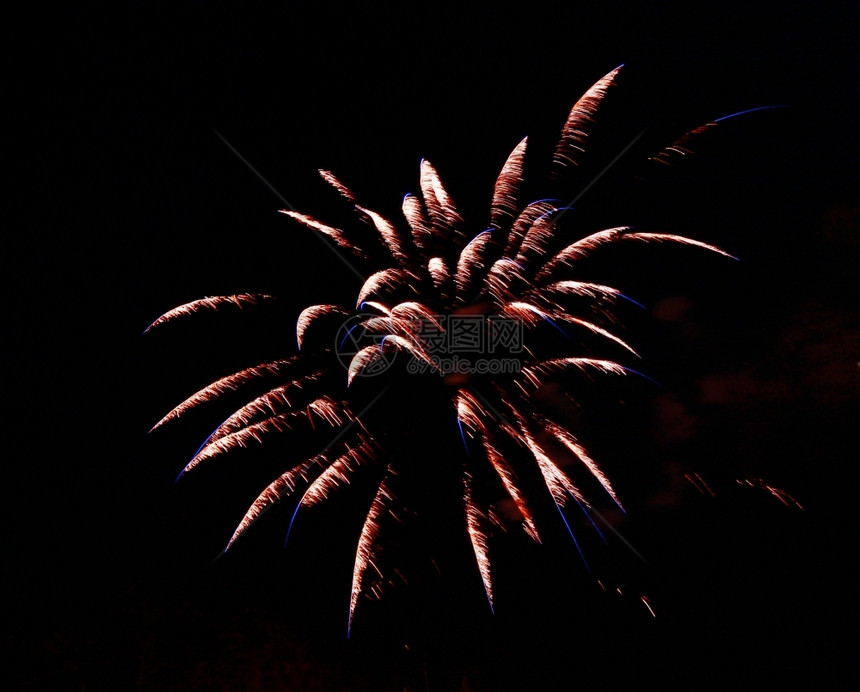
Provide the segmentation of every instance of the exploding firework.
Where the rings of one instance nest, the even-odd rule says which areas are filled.
[[[629,226],[603,228],[571,243],[559,231],[559,222],[571,205],[564,199],[543,199],[521,204],[526,138],[512,150],[494,184],[487,229],[470,234],[453,200],[430,161],[420,163],[420,195],[406,194],[401,205],[405,227],[361,204],[353,191],[327,170],[319,173],[354,209],[372,236],[333,226],[291,209],[282,213],[325,237],[365,278],[352,307],[324,304],[304,308],[297,320],[297,355],[249,367],[217,380],[180,403],[154,426],[179,418],[189,410],[238,389],[265,385],[265,390],[234,412],[208,436],[180,475],[217,456],[262,440],[271,434],[312,428],[329,435],[315,452],[290,465],[263,490],[244,515],[226,546],[228,550],[275,502],[296,497],[294,516],[364,474],[373,477],[374,488],[355,552],[348,620],[351,628],[360,597],[377,593],[382,573],[379,557],[386,521],[402,510],[397,489],[401,478],[413,471],[408,456],[388,448],[367,422],[367,414],[379,397],[365,396],[376,385],[381,390],[392,372],[417,379],[433,377],[445,394],[445,412],[463,440],[459,459],[439,459],[456,473],[462,522],[491,609],[494,600],[490,540],[494,528],[514,517],[531,540],[542,541],[536,502],[553,504],[572,539],[577,540],[566,516],[569,505],[579,508],[597,532],[604,519],[591,496],[595,490],[624,512],[622,500],[608,477],[558,412],[547,411],[539,394],[550,381],[635,374],[623,361],[636,352],[614,329],[614,307],[624,297],[616,287],[572,277],[577,264],[604,246],[621,243],[675,243],[729,256],[719,248],[678,235],[639,231]],[[552,171],[558,178],[578,165],[599,107],[619,74],[616,68],[593,85],[571,109],[553,156]],[[272,296],[242,294],[209,297],[174,308],[155,321],[151,327],[203,310],[255,304]],[[687,151],[689,140],[713,126],[716,121],[684,136],[649,159],[659,165]],[[495,485],[507,509],[503,520],[496,501],[480,490],[486,481]],[[537,334],[563,334],[553,350],[536,341]],[[365,399],[355,398],[356,389],[364,389]],[[599,347],[610,357],[594,356]]]

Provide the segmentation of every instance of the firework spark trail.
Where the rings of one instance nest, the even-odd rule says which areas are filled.
[[[406,231],[375,210],[358,203],[356,194],[327,169],[318,173],[352,207],[359,220],[375,229],[370,247],[347,230],[328,225],[289,206],[282,213],[331,241],[356,261],[362,272],[341,257],[362,280],[353,309],[331,304],[310,305],[297,316],[296,337],[301,356],[259,365],[220,379],[189,397],[156,423],[153,429],[260,377],[282,380],[234,412],[206,439],[183,473],[212,457],[261,440],[270,433],[291,430],[297,422],[333,431],[332,439],[318,453],[294,463],[270,483],[248,508],[224,550],[228,549],[276,502],[301,491],[289,528],[301,508],[313,506],[367,470],[382,466],[383,471],[358,538],[349,607],[348,631],[352,630],[357,602],[364,593],[369,570],[382,574],[379,557],[383,520],[394,502],[393,477],[415,471],[401,457],[386,454],[358,419],[381,398],[385,388],[356,416],[350,406],[357,381],[387,370],[397,352],[426,367],[424,371],[442,375],[465,448],[460,474],[462,519],[491,610],[493,606],[490,529],[499,516],[477,491],[479,469],[497,478],[505,496],[517,508],[520,525],[534,541],[541,543],[532,503],[541,501],[553,504],[586,565],[585,556],[564,511],[572,498],[601,538],[596,518],[638,555],[599,510],[551,451],[555,447],[577,460],[580,474],[599,485],[618,508],[624,507],[611,482],[576,436],[565,426],[541,413],[538,391],[556,377],[588,377],[637,373],[620,362],[591,355],[573,336],[593,334],[636,357],[633,347],[614,333],[614,315],[606,308],[625,296],[613,286],[570,278],[571,269],[601,248],[625,242],[683,245],[731,257],[718,247],[678,235],[637,231],[629,225],[595,231],[572,243],[559,238],[559,219],[572,208],[556,198],[520,202],[527,138],[512,149],[496,178],[490,203],[489,226],[479,232],[464,221],[434,166],[426,158],[419,163],[418,194],[405,194],[401,205]],[[517,373],[487,379],[496,396],[485,399],[471,374],[452,376],[438,362],[426,329],[444,338],[453,334],[445,319],[461,314],[477,318],[487,335],[494,320],[507,320],[521,327],[526,340],[547,323],[564,335],[560,352],[538,357],[527,345],[517,352],[521,366]],[[601,78],[577,101],[568,115],[553,154],[550,174],[554,179],[577,168],[599,108],[617,79],[620,66]],[[201,299],[166,312],[147,329],[193,313],[231,303],[240,306],[271,298],[267,295],[243,294]],[[513,445],[513,456],[533,461],[547,493],[543,498],[526,497],[506,449]],[[691,141],[718,126],[723,117],[689,133],[647,161],[663,163],[690,150]],[[326,349],[312,348],[307,335],[334,322],[352,325]],[[345,400],[312,390],[328,387],[340,368]],[[311,402],[294,409],[289,394],[293,388],[307,387]],[[787,505],[793,498],[758,479],[747,484],[764,488]],[[641,137],[641,132],[575,198],[579,198]],[[586,303],[587,318],[563,306]],[[313,357],[313,371],[290,372]],[[348,338],[356,350],[344,351]]]
[[[296,328],[296,335],[298,348],[301,349],[306,334],[312,323],[321,318],[328,315],[340,315],[344,317],[348,315],[348,311],[336,305],[327,304],[312,305],[302,311],[297,319]]]
[[[513,222],[504,251],[504,257],[513,261],[515,256],[522,246],[525,235],[537,220],[556,210],[555,200],[538,200],[527,205],[519,214]]]
[[[195,300],[177,307],[162,315],[147,327],[143,332],[146,333],[155,327],[184,316],[203,310],[216,310],[225,305],[232,304],[241,307],[245,304],[255,304],[260,301],[274,299],[272,295],[245,293],[226,296],[213,296]]]
[[[423,204],[418,198],[411,194],[407,194],[403,197],[402,206],[402,212],[411,230],[414,244],[422,253],[426,251],[432,235],[432,230]]]
[[[369,461],[374,457],[375,451],[373,441],[366,436],[360,418],[382,397],[386,390],[382,389],[357,415],[349,414],[349,420],[317,455],[301,462],[271,483],[258,497],[248,510],[222,553],[226,552],[245,531],[267,510],[276,502],[290,495],[295,490],[298,479],[308,482],[308,473],[315,465],[323,471],[331,465],[335,464],[345,455],[357,460]],[[333,460],[330,460],[329,452],[356,424],[362,428],[354,437],[352,442],[342,444],[345,451]],[[295,510],[287,532],[287,538],[301,506],[300,501]]]
[[[489,461],[503,485],[506,491],[513,501],[522,519],[525,532],[537,543],[541,543],[541,539],[524,494],[517,485],[515,475],[496,446],[494,440],[486,430],[486,427],[482,425],[483,434],[481,436],[481,442]]]
[[[618,497],[609,480],[593,459],[588,454],[584,447],[567,430],[555,423],[547,421],[545,423],[547,430],[561,442],[580,460],[600,483],[616,504],[623,512],[625,510]]]
[[[325,371],[317,371],[306,376],[300,377],[285,384],[274,388],[268,392],[254,399],[229,416],[207,439],[208,443],[246,426],[259,414],[268,412],[275,415],[281,406],[292,407],[288,394],[302,385],[318,381]]]
[[[354,203],[356,202],[356,195],[331,172],[323,169],[318,171],[323,180],[324,180],[337,190],[338,193],[348,201]]]
[[[317,231],[330,238],[340,247],[344,249],[357,258],[362,259],[367,259],[365,252],[358,246],[348,239],[342,230],[320,222],[310,216],[290,210],[281,210],[282,213],[299,222],[311,229]]]
[[[311,507],[327,498],[334,489],[349,483],[356,470],[356,466],[360,461],[360,457],[353,450],[349,450],[335,461],[331,463],[307,489],[298,504],[297,509]]]
[[[583,152],[588,133],[589,126],[593,121],[597,109],[605,97],[608,90],[614,83],[622,66],[617,67],[595,83],[576,103],[571,110],[563,128],[561,137],[553,157],[553,166],[559,174],[567,167],[577,165],[577,156]]]
[[[249,529],[260,517],[267,510],[275,503],[287,497],[295,491],[299,480],[307,480],[307,474],[315,466],[325,469],[330,464],[328,454],[322,452],[284,473],[269,485],[258,497],[247,511],[245,515],[237,527],[224,550],[231,548],[235,541]]]
[[[297,362],[297,358],[293,357],[255,366],[224,377],[214,382],[195,393],[173,409],[154,425],[150,428],[150,433],[165,423],[178,417],[192,408],[214,399],[228,391],[235,390],[254,379],[280,374],[281,369]]]
[[[433,232],[437,237],[446,238],[450,235],[456,247],[460,247],[466,238],[461,228],[463,220],[444,186],[436,170],[428,160],[424,159],[421,164],[420,184],[428,217],[431,221]]]
[[[491,230],[485,230],[473,238],[463,249],[458,260],[454,278],[456,289],[456,305],[461,305],[466,302],[469,291],[477,277],[474,272],[483,265],[484,254],[492,237]]]
[[[355,209],[370,218],[372,222],[390,253],[393,259],[402,264],[407,260],[407,256],[404,251],[403,244],[395,227],[392,223],[376,212],[372,210],[356,205]]]
[[[501,387],[497,386],[497,390],[501,396],[501,402],[516,422],[511,424],[505,416],[500,414],[493,408],[488,408],[496,417],[499,427],[503,431],[513,440],[528,450],[536,463],[549,493],[564,525],[587,571],[591,571],[580,544],[563,511],[569,498],[573,498],[585,514],[596,531],[602,537],[590,514],[592,508],[576,485],[558,466],[542,446],[537,443],[529,429],[528,414],[519,409]],[[486,430],[480,418],[486,413],[471,391],[461,391],[457,394],[458,420],[466,423],[471,427]],[[482,541],[474,545],[474,537],[473,542],[476,556],[491,606],[492,602],[488,566],[484,567],[485,556]],[[536,532],[532,533],[526,525],[527,531],[536,541],[540,542]],[[523,513],[524,524],[529,516]],[[600,473],[595,464],[595,473]]]
[[[362,528],[358,543],[354,565],[347,631],[347,637],[351,633],[356,606],[359,598],[363,593],[362,587],[366,571],[371,566],[382,577],[382,573],[374,561],[374,546],[379,534],[380,518],[394,497],[388,486],[391,471],[390,466],[379,485]]]
[[[487,415],[487,407],[478,400],[474,391],[469,389],[460,389],[454,397],[458,422],[462,431],[464,426],[478,434],[487,456],[487,460],[491,465],[523,518],[523,526],[527,534],[537,542],[541,542],[538,531],[529,509],[525,496],[516,484],[515,475],[507,462],[496,446],[495,439],[482,417]],[[505,425],[503,416],[490,407],[489,412]],[[507,430],[511,429],[508,423]]]
[[[536,218],[523,237],[519,250],[514,259],[519,264],[530,264],[531,258],[543,256],[548,250],[549,243],[553,240],[555,231],[555,220],[554,215],[560,212],[559,208],[553,207]]]
[[[701,139],[705,136],[716,131],[721,123],[739,116],[757,112],[785,108],[785,105],[771,105],[751,108],[719,117],[686,133],[648,159],[651,162],[668,166],[673,164],[674,160],[680,157],[687,156],[693,153],[692,144],[695,140]]]
[[[470,394],[476,411],[485,408],[498,424],[499,429],[512,439],[518,442],[524,447],[528,447],[517,426],[526,426],[526,416],[513,404],[511,396],[497,383],[495,387],[500,397],[501,404],[512,414],[517,423],[511,423],[506,416],[490,403],[488,399],[473,389]],[[580,504],[583,510],[595,529],[599,531],[593,521],[593,517],[599,519],[604,526],[612,532],[627,549],[644,563],[646,559],[615,527],[606,517],[593,506],[588,507],[588,511]],[[588,564],[576,538],[560,507],[556,504],[557,509],[569,535],[574,543],[581,559],[589,571]],[[560,430],[567,432],[564,428],[541,417],[540,424],[554,426]],[[594,475],[602,475],[602,471],[595,465]],[[583,447],[576,445],[583,453],[588,454]],[[476,396],[482,403],[477,405]],[[624,511],[623,507],[618,503],[619,508]],[[536,542],[541,541],[535,536]]]
[[[506,160],[494,186],[494,192],[491,207],[490,225],[496,228],[501,228],[506,218],[515,219],[518,210],[517,201],[517,195],[523,179],[522,171],[527,144],[527,138],[524,138],[514,149]]]
[[[803,506],[795,498],[785,491],[773,485],[764,479],[758,478],[737,479],[737,483],[743,485],[754,488],[759,488],[766,491],[782,503],[785,507],[794,507],[803,511]]]
[[[303,409],[274,415],[255,423],[248,423],[232,432],[227,433],[219,427],[181,472],[180,476],[193,469],[202,462],[240,447],[246,447],[252,440],[259,443],[263,442],[263,437],[274,432],[282,432],[293,429],[294,422],[301,420],[307,421],[313,428],[314,416],[332,426],[340,425],[348,414],[348,409],[345,404],[332,401],[329,397],[321,397]]]
[[[625,375],[632,370],[614,361],[584,357],[563,357],[561,358],[543,360],[522,368],[522,373],[535,388],[541,386],[550,375],[572,369],[576,369],[582,372],[593,370],[604,373],[620,374]]]
[[[380,270],[369,276],[359,291],[356,300],[356,309],[371,295],[378,293],[381,289],[386,288],[394,289],[395,288],[403,287],[414,291],[413,285],[409,282],[417,280],[415,274],[400,268],[390,268]]]
[[[519,301],[504,305],[501,311],[503,315],[515,318],[530,326],[535,326],[543,322],[548,322],[554,325],[559,321],[569,322],[601,336],[617,344],[634,355],[638,357],[636,351],[627,343],[607,330],[591,322],[563,313],[548,313],[529,303]]]
[[[259,415],[267,412],[272,415],[277,415],[282,406],[291,407],[290,398],[286,395],[296,389],[300,389],[305,385],[319,380],[325,371],[318,371],[308,375],[299,377],[284,385],[276,387],[246,404],[228,417],[207,437],[197,450],[192,461],[205,449],[215,442],[231,433],[239,431],[249,425]]]
[[[473,482],[472,475],[467,469],[463,473],[464,502],[467,530],[474,553],[491,612],[493,608],[493,593],[488,541],[488,536],[485,526],[487,520],[475,502],[473,494]]]

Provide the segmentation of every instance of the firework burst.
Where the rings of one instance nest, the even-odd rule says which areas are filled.
[[[620,361],[637,354],[615,331],[612,306],[624,296],[612,286],[572,278],[576,264],[605,245],[621,243],[675,243],[726,255],[720,248],[677,235],[638,231],[629,225],[600,229],[570,243],[557,229],[569,206],[564,200],[542,199],[523,204],[520,199],[527,142],[525,138],[511,151],[494,185],[487,229],[471,234],[433,164],[423,159],[420,165],[420,195],[406,194],[401,205],[405,227],[358,202],[358,196],[331,172],[319,172],[374,233],[372,245],[362,234],[335,227],[290,209],[282,213],[327,238],[367,276],[353,306],[311,305],[297,317],[298,355],[249,367],[220,379],[187,398],[159,421],[155,428],[227,392],[267,382],[267,390],[238,409],[211,433],[180,474],[229,451],[265,440],[271,434],[311,427],[329,432],[328,442],[312,455],[291,465],[265,488],[247,510],[228,542],[228,550],[275,502],[296,497],[295,513],[321,502],[336,488],[350,483],[361,473],[375,473],[375,491],[358,537],[349,608],[349,628],[362,595],[375,594],[383,571],[378,559],[386,518],[401,510],[396,489],[398,477],[409,472],[408,457],[391,453],[366,424],[364,412],[377,400],[358,405],[353,395],[360,380],[362,388],[386,381],[380,374],[396,370],[441,381],[464,446],[461,458],[440,461],[457,468],[462,521],[490,607],[494,601],[490,540],[494,526],[503,524],[496,507],[478,491],[486,478],[498,487],[526,534],[537,543],[542,540],[533,491],[520,483],[528,463],[546,501],[554,505],[574,541],[578,540],[565,517],[569,504],[579,507],[597,531],[603,516],[596,510],[590,486],[624,511],[622,500],[608,477],[565,422],[544,411],[537,394],[546,383],[557,378],[615,376],[636,372]],[[571,109],[553,156],[552,173],[558,178],[576,167],[587,144],[594,117],[620,70],[616,68],[593,85]],[[201,310],[252,304],[271,296],[243,294],[203,299],[169,310],[152,327]],[[714,123],[689,133],[649,159],[660,165],[685,152],[691,138],[713,127]],[[533,347],[531,338],[538,331],[565,334],[562,352]],[[327,330],[332,333],[327,348],[310,336]],[[594,357],[595,346],[601,343],[610,357]]]

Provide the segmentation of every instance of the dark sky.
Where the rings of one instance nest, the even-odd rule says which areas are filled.
[[[590,9],[565,2],[452,8],[405,4],[389,9],[290,2],[238,9],[193,2],[161,11],[152,8],[37,10],[11,27],[7,112],[10,116],[12,218],[7,227],[9,413],[6,417],[2,616],[13,689],[56,690],[452,690],[615,689],[623,684],[694,690],[711,682],[779,685],[812,676],[824,688],[841,678],[848,645],[841,624],[856,600],[848,566],[853,540],[849,474],[856,462],[860,347],[855,266],[859,258],[856,9],[849,3],[602,3]],[[350,303],[359,284],[311,233],[277,213],[284,201],[326,220],[336,196],[316,177],[317,168],[331,169],[372,205],[395,214],[403,194],[417,189],[419,159],[431,159],[477,233],[483,229],[494,177],[515,143],[529,134],[535,193],[567,111],[587,87],[619,63],[626,65],[598,120],[588,163],[596,173],[641,131],[635,146],[579,201],[571,230],[632,223],[716,243],[739,258],[738,263],[675,249],[641,248],[608,261],[598,274],[647,306],[629,313],[628,335],[645,357],[637,367],[660,384],[613,388],[582,419],[592,449],[613,470],[633,509],[619,529],[646,555],[646,567],[617,545],[593,549],[627,595],[600,592],[561,534],[540,549],[509,538],[498,547],[496,616],[487,616],[477,578],[454,557],[444,579],[422,581],[373,606],[348,642],[344,632],[353,546],[366,499],[341,496],[298,521],[292,547],[280,548],[290,513],[273,511],[234,554],[213,562],[258,486],[223,468],[173,482],[211,425],[205,415],[148,436],[147,429],[183,397],[232,369],[293,352],[293,321],[307,303]],[[195,318],[143,337],[141,331],[165,310],[198,297],[244,292],[275,293],[277,307]],[[712,119],[761,106],[782,106],[726,120],[684,164],[639,179],[640,163],[675,137]],[[798,499],[802,512],[734,480],[763,477]],[[682,477],[697,472],[716,494],[700,494]],[[651,619],[636,594],[649,593],[660,613]],[[247,456],[235,462],[249,467],[265,457]]]

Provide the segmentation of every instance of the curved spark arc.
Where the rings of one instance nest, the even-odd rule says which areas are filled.
[[[493,610],[493,593],[491,571],[491,564],[489,554],[489,536],[484,527],[486,519],[476,503],[473,494],[473,481],[470,472],[466,469],[463,474],[463,500],[465,508],[467,530],[476,560],[481,578],[491,611]]]
[[[508,463],[498,449],[493,435],[488,425],[484,420],[485,413],[484,408],[467,388],[461,388],[454,397],[458,422],[462,431],[464,425],[475,432],[479,437],[488,461],[521,515],[524,529],[529,536],[537,543],[541,542],[538,530],[530,510],[525,496],[517,484],[515,474]]]
[[[507,218],[513,219],[517,213],[517,195],[523,179],[522,172],[528,138],[524,138],[513,150],[504,164],[495,184],[491,208],[490,225],[495,228],[502,228],[503,221]]]
[[[232,415],[231,420],[236,416],[230,432],[225,431],[223,424],[213,433],[182,471],[180,476],[193,469],[202,462],[240,447],[247,447],[252,440],[261,443],[264,436],[274,432],[282,432],[293,429],[294,421],[306,421],[313,427],[315,417],[333,427],[341,425],[345,417],[349,415],[348,410],[344,403],[336,402],[327,396],[322,396],[300,410],[276,414],[257,422],[242,421],[243,416]]]
[[[318,172],[324,181],[331,185],[343,198],[350,202],[355,203],[357,200],[356,195],[331,172],[324,169],[319,169]]]
[[[598,107],[602,102],[608,90],[614,83],[623,65],[620,65],[596,82],[574,105],[563,128],[561,138],[558,143],[553,158],[553,166],[559,172],[566,167],[571,165],[576,166],[578,154],[583,153],[588,134],[589,125],[593,122]]]
[[[277,386],[246,404],[232,414],[217,427],[202,444],[195,455],[195,457],[210,444],[231,433],[236,432],[249,425],[253,419],[264,413],[276,416],[280,407],[292,408],[292,406],[288,393],[303,386],[316,381],[323,375],[325,371],[318,371],[304,376],[300,376],[284,385]]]
[[[597,335],[597,341],[623,350],[625,357],[639,357],[633,347],[614,332],[613,315],[605,308],[624,296],[618,288],[569,276],[577,263],[600,248],[626,242],[680,244],[732,257],[718,247],[682,236],[635,230],[633,226],[605,227],[571,243],[558,229],[558,218],[570,209],[562,199],[519,200],[528,139],[524,137],[507,156],[493,187],[488,224],[481,232],[466,224],[434,165],[424,158],[419,164],[418,193],[404,195],[401,205],[405,230],[371,207],[359,204],[353,191],[326,169],[318,173],[352,207],[358,219],[374,227],[376,248],[363,247],[346,231],[290,209],[282,212],[296,222],[327,237],[361,264],[364,281],[351,308],[333,304],[311,305],[300,312],[295,327],[300,356],[252,367],[222,378],[192,395],[162,418],[153,429],[258,378],[282,377],[314,355],[309,336],[340,318],[351,325],[346,334],[331,338],[326,368],[296,373],[234,411],[204,442],[180,475],[217,455],[263,440],[269,433],[289,431],[300,421],[335,436],[321,452],[293,464],[262,491],[246,512],[226,546],[228,550],[273,504],[302,490],[293,515],[324,500],[334,488],[349,484],[369,468],[384,467],[358,538],[349,607],[348,632],[353,628],[356,607],[371,569],[382,576],[377,553],[383,534],[381,522],[395,500],[392,479],[409,468],[402,459],[383,453],[349,405],[358,381],[373,384],[370,376],[392,367],[392,356],[405,356],[427,373],[442,376],[466,450],[461,474],[463,522],[491,610],[494,606],[491,566],[491,525],[498,517],[491,503],[484,502],[477,488],[479,467],[499,481],[498,487],[517,509],[519,526],[537,543],[541,543],[533,502],[521,485],[505,447],[514,446],[514,455],[533,463],[547,492],[542,499],[553,503],[581,555],[582,551],[563,510],[572,498],[598,532],[594,515],[606,523],[579,485],[579,476],[569,475],[551,450],[555,447],[577,460],[577,471],[625,510],[609,478],[570,429],[541,413],[535,394],[556,377],[640,374],[618,361],[592,355],[574,336]],[[537,357],[527,345],[516,353],[519,371],[488,379],[493,393],[492,402],[484,399],[474,373],[451,373],[440,365],[433,339],[453,338],[452,320],[468,315],[487,338],[499,319],[517,325],[526,340],[547,323],[565,337],[551,332],[563,353]],[[550,163],[552,177],[575,169],[584,151],[598,109],[617,80],[620,66],[601,78],[572,106]],[[260,293],[200,299],[172,309],[147,329],[202,310],[232,303],[240,306],[271,298]],[[690,139],[717,126],[717,119],[649,159],[668,164],[670,155],[687,152]],[[328,374],[338,375],[346,393],[342,401],[312,389],[327,386]],[[295,409],[288,393],[307,384],[311,401]],[[589,315],[575,314],[563,305],[585,302]],[[357,350],[344,353],[347,339],[352,338]]]
[[[249,508],[232,535],[225,549],[229,550],[238,539],[269,509],[277,502],[287,497],[294,492],[300,479],[306,479],[306,475],[315,465],[325,469],[328,457],[324,452],[302,462],[289,470],[270,483]]]
[[[369,276],[359,291],[356,300],[356,308],[360,308],[361,304],[367,301],[368,298],[375,295],[383,288],[392,288],[404,287],[413,289],[413,284],[418,279],[414,274],[404,269],[395,267],[380,270]]]
[[[354,565],[347,629],[347,637],[352,630],[356,606],[359,598],[363,593],[362,587],[366,572],[369,568],[373,568],[382,577],[382,572],[374,561],[374,545],[378,538],[380,529],[380,518],[394,497],[389,488],[389,481],[392,473],[390,465],[378,487],[363,524],[357,547]]]
[[[328,225],[318,221],[310,216],[290,210],[284,209],[279,212],[301,223],[310,229],[315,230],[325,235],[335,242],[336,245],[346,250],[359,259],[366,259],[366,254],[362,249],[346,237],[345,233],[340,229]]]
[[[380,214],[370,209],[356,205],[356,210],[370,218],[374,226],[377,230],[383,243],[388,249],[393,259],[402,264],[406,261],[407,257],[404,251],[403,245],[399,235],[394,225]]]
[[[297,362],[297,358],[293,357],[255,366],[221,378],[210,384],[189,397],[169,412],[150,429],[150,433],[165,423],[178,417],[189,410],[216,398],[228,391],[235,391],[241,386],[255,379],[280,374],[282,368]]]
[[[323,317],[330,315],[336,315],[347,316],[349,313],[340,306],[328,304],[321,304],[307,307],[300,314],[297,320],[296,327],[296,335],[298,348],[301,349],[304,341],[305,336],[312,324]]]
[[[216,310],[225,305],[232,304],[241,308],[245,304],[255,304],[260,301],[273,299],[275,297],[267,294],[244,293],[225,296],[211,296],[189,302],[172,309],[159,317],[146,328],[143,333],[146,333],[155,327],[184,316],[203,310]]]

